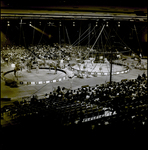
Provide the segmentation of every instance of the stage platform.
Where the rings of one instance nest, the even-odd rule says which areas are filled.
[[[74,71],[76,71],[87,74],[92,74],[97,73],[99,75],[109,75],[110,73],[110,64],[108,63],[88,63],[86,64],[78,64],[72,67]],[[128,73],[126,72],[130,70],[129,69],[126,65],[118,64],[112,64],[112,74],[113,74]]]
[[[21,71],[17,71],[16,76],[15,78],[14,73],[13,71],[6,74],[4,75],[5,79],[9,79],[17,81],[20,84],[24,84],[28,85],[32,84],[30,85],[42,84],[58,82],[64,80],[68,79],[67,78],[67,75],[65,71],[61,70],[57,70],[57,73],[55,73],[55,70],[50,70],[49,72],[49,69],[39,69],[37,72],[36,69],[31,69],[31,72],[29,72],[25,69]]]

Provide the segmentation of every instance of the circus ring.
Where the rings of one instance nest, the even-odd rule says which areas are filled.
[[[35,85],[51,83],[59,82],[64,80],[68,79],[68,75],[67,75],[66,71],[59,69],[57,69],[57,73],[55,75],[55,71],[54,68],[51,68],[50,72],[48,67],[47,69],[46,67],[44,68],[39,68],[38,74],[36,71],[37,70],[32,68],[30,73],[27,72],[27,70],[23,70],[21,71],[19,70],[16,75],[17,76],[17,80],[16,77],[14,75],[14,70],[11,70],[3,73],[2,75],[2,79],[6,82],[6,81],[13,82],[17,82],[17,84],[22,85]]]
[[[73,66],[72,68],[72,72],[73,70],[74,74],[78,74],[89,75],[97,77],[97,76],[101,76],[110,75],[110,64],[104,63],[95,63],[92,65],[90,64],[89,63],[85,69],[84,65],[86,64],[80,64],[78,67],[78,64]],[[116,62],[112,63],[112,75],[115,75],[127,73],[130,71],[130,67],[127,65],[119,63],[114,63]]]

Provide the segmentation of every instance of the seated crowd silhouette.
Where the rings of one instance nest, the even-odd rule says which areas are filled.
[[[38,99],[35,94],[30,100],[16,101],[11,105],[3,107],[1,112],[2,114],[7,111],[12,118],[12,122],[15,124],[25,125],[32,126],[30,125],[36,126],[40,124],[43,127],[47,127],[51,126],[55,128],[73,129],[77,130],[78,129],[84,130],[95,131],[103,129],[117,128],[130,129],[145,129],[148,124],[147,115],[148,111],[147,77],[144,72],[142,76],[138,75],[137,79],[128,80],[126,79],[122,80],[119,82],[106,83],[92,87],[88,86],[83,86],[75,90],[71,90],[64,88],[59,87],[54,91],[46,94],[46,98],[42,99]]]
[[[81,51],[81,55],[86,55],[88,52],[88,50],[86,46],[79,48],[81,47],[76,46],[64,45],[54,44],[54,46],[47,45],[41,44],[39,45],[31,45],[26,48],[22,47],[24,46],[19,46],[11,45],[13,46],[8,45],[2,48],[2,53],[1,51],[2,59],[7,62],[8,61],[12,63],[14,63],[18,61],[20,58],[23,63],[27,61],[29,59],[35,61],[35,59],[48,60],[56,60],[61,59],[63,58],[67,63],[68,57],[76,57],[74,58],[80,57],[80,53]]]
[[[70,62],[68,60],[72,58],[83,59],[89,59],[89,57],[93,57],[94,55],[93,51],[88,47],[84,46],[78,47],[80,46],[74,46],[66,44],[60,45],[57,43],[52,46],[43,44],[33,45],[29,45],[26,49],[24,46],[8,45],[3,47],[1,53],[2,58],[5,62],[9,63],[7,62],[15,63],[21,59],[22,63],[26,63],[26,62],[28,59],[32,61],[37,61],[37,59],[44,60],[59,60],[63,59],[65,63],[68,62],[66,63]],[[94,52],[96,51],[94,48]]]

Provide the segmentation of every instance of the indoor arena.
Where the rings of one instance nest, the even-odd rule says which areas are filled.
[[[101,141],[111,141],[118,144],[124,140],[130,141],[131,137],[135,140],[148,134],[148,116],[147,51],[147,10],[144,3],[140,5],[136,1],[131,5],[126,1],[120,3],[106,0],[97,2],[71,1],[67,0],[63,1],[55,0],[56,1],[36,2],[23,2],[1,1],[1,94],[1,129],[2,136],[1,145],[3,149],[8,149],[14,147],[21,149],[24,147],[32,149],[39,146],[43,149],[44,146],[66,147],[70,144],[69,148],[72,148],[78,144],[82,144],[82,148],[89,143],[101,144]]]

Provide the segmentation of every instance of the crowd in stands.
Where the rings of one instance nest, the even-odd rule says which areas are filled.
[[[23,47],[25,46],[9,46],[3,47],[1,52],[2,56],[2,59],[7,61],[9,58],[9,61],[14,63],[16,60],[18,58],[22,60],[28,59],[29,58],[34,60],[35,58],[43,60],[54,60],[63,59],[67,60],[68,56],[70,58],[74,56],[75,58],[79,57],[78,58],[82,56],[80,55],[86,55],[88,49],[85,47],[81,47],[75,46],[75,47],[67,45],[63,45],[59,46],[59,44],[54,44],[54,46],[52,47],[49,45],[45,45],[39,44],[41,45],[34,45],[28,46],[28,48]]]
[[[66,44],[62,45],[60,45],[57,43],[56,42],[53,46],[41,44],[37,45],[31,45],[26,48],[23,46],[9,46],[9,45],[2,47],[1,55],[3,60],[8,63],[9,62],[14,63],[22,61],[24,63],[29,60],[33,61],[37,61],[39,59],[44,61],[45,60],[60,60],[62,59],[66,61],[67,62],[73,58],[79,59],[82,60],[88,59],[90,57],[95,57],[96,53],[96,50],[91,50],[91,48],[84,46],[74,46]]]
[[[135,129],[139,129],[148,126],[148,120],[147,116],[148,112],[148,96],[147,87],[148,89],[147,78],[144,72],[142,76],[138,75],[137,79],[129,80],[121,80],[121,82],[115,82],[98,85],[91,87],[88,86],[79,88],[75,90],[69,90],[58,86],[56,90],[47,94],[45,99],[38,99],[35,95],[28,101],[25,100],[20,102],[16,101],[13,105],[9,106],[4,106],[1,113],[7,112],[13,119],[22,124],[30,124],[37,121],[39,125],[40,120],[43,124],[44,119],[46,125],[60,126],[67,127],[74,127],[83,126],[83,129],[87,127],[92,130],[97,130],[105,126],[116,127],[120,127],[134,130]]]

